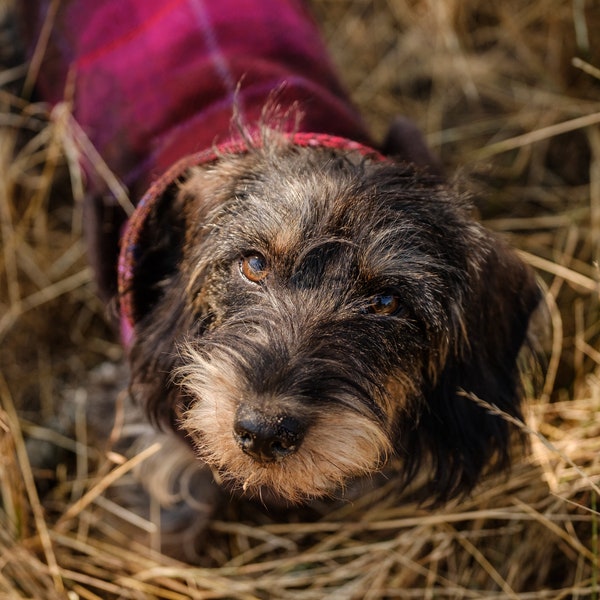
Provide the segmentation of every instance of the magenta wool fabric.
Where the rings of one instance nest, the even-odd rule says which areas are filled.
[[[243,122],[249,126],[257,122],[272,91],[279,90],[277,99],[283,110],[297,104],[305,116],[299,130],[345,137],[364,144],[372,144],[369,134],[336,77],[314,21],[301,0],[61,0],[58,6],[36,89],[41,98],[53,104],[63,100],[69,72],[74,82],[73,115],[111,170],[126,184],[135,204],[152,181],[183,156],[229,141],[235,93]],[[86,221],[92,263],[96,269],[101,293],[107,298],[116,291],[116,246],[126,217],[97,174],[84,160],[90,193]],[[19,5],[32,48],[49,13],[50,0],[20,0]]]

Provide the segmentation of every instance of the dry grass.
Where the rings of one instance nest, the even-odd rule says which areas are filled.
[[[477,205],[489,226],[506,234],[538,271],[546,288],[552,326],[548,366],[541,393],[530,399],[532,454],[519,460],[509,478],[486,481],[471,499],[433,511],[400,502],[392,483],[315,521],[286,522],[237,506],[212,525],[202,568],[183,565],[134,542],[102,516],[117,511],[100,493],[127,474],[133,465],[114,455],[103,456],[87,441],[85,424],[86,374],[93,365],[120,359],[120,347],[104,322],[104,309],[95,297],[81,239],[80,222],[82,190],[71,140],[76,133],[64,109],[47,115],[44,108],[4,91],[0,95],[0,349],[0,598],[221,598],[368,599],[391,598],[579,599],[600,597],[597,499],[600,491],[600,321],[599,314],[600,164],[600,7],[597,0],[410,0],[312,0],[344,79],[375,133],[382,136],[392,116],[399,113],[415,118],[450,171],[467,173],[477,193]],[[62,435],[62,401],[67,389],[74,390],[74,436]],[[153,524],[120,514],[121,520],[153,533]],[[37,496],[50,478],[58,482],[49,495]],[[35,452],[35,470],[30,464],[26,445]],[[3,82],[18,72],[0,73]]]

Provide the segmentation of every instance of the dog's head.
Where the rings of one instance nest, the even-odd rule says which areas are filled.
[[[401,458],[405,482],[425,463],[431,472],[430,499],[445,499],[472,489],[486,465],[507,466],[510,433],[508,423],[475,403],[463,393],[476,395],[511,415],[520,416],[518,354],[540,294],[531,272],[505,244],[470,218],[468,206],[434,178],[406,166],[333,149],[299,147],[273,136],[246,153],[221,157],[210,165],[188,169],[177,183],[167,188],[146,218],[134,275],[128,290],[135,308],[135,336],[131,350],[132,390],[156,421],[169,423],[185,433],[201,457],[234,484],[252,493],[267,490],[291,502],[333,494],[353,478],[378,471],[392,455]]]

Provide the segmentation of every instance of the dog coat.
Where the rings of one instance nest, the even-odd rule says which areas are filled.
[[[37,40],[45,22],[52,27],[36,87],[39,96],[53,105],[65,99],[72,103],[72,114],[112,172],[128,187],[133,204],[137,204],[150,184],[180,158],[232,141],[231,119],[236,101],[242,122],[248,125],[258,122],[268,97],[277,89],[277,103],[284,110],[297,104],[304,116],[299,126],[299,132],[316,132],[371,145],[370,136],[336,76],[315,23],[301,0],[90,0],[62,0],[53,16],[51,0],[21,0],[18,4],[30,40]],[[89,252],[101,295],[107,299],[115,294],[118,244],[127,217],[88,158],[81,158],[88,179],[85,221]],[[131,251],[127,260],[135,260]]]

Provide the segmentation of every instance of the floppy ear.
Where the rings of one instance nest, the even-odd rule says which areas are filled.
[[[178,342],[187,336],[200,334],[204,323],[193,311],[188,292],[189,266],[186,259],[190,247],[200,245],[206,234],[204,226],[209,211],[214,207],[215,195],[203,188],[202,178],[194,178],[192,169],[167,185],[149,204],[150,208],[137,231],[134,263],[127,293],[130,295],[134,328],[129,357],[131,372],[131,391],[134,399],[142,405],[153,423],[174,426],[181,401],[179,388],[172,382],[172,374],[179,360]]]
[[[154,423],[168,423],[172,421],[170,396],[173,392],[170,382],[170,375],[176,355],[174,344],[174,333],[186,325],[185,296],[179,283],[185,243],[185,212],[178,198],[176,185],[171,185],[153,201],[151,209],[144,219],[138,234],[133,272],[127,291],[130,295],[134,328],[129,355],[131,374],[130,390],[135,401],[139,402]]]
[[[140,322],[160,304],[178,271],[183,257],[183,247],[185,236],[185,214],[181,203],[178,199],[176,187],[172,184],[155,201],[140,230],[137,246],[135,266],[131,282],[131,294],[134,310],[133,318],[136,324]]]
[[[476,485],[483,470],[489,465],[503,469],[508,467],[510,462],[510,444],[514,429],[506,420],[474,402],[473,395],[514,417],[521,418],[521,392],[518,355],[526,340],[530,318],[542,298],[533,273],[514,252],[492,234],[488,232],[488,247],[471,276],[470,296],[466,299],[460,325],[463,332],[455,351],[450,355],[439,377],[432,383],[426,399],[427,407],[414,433],[416,445],[432,457],[434,473],[430,495],[440,500],[468,492]],[[474,249],[474,253],[483,251]]]

